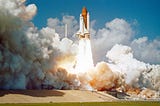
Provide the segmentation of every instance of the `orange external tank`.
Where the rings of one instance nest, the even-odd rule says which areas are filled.
[[[87,30],[87,11],[86,7],[83,7],[82,11],[82,15],[84,20],[85,27]]]

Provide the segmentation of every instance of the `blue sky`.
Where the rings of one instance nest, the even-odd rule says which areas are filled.
[[[148,36],[149,38],[150,39],[159,38],[160,34],[160,0],[27,0],[27,4],[31,4],[32,3],[36,4],[38,11],[36,15],[32,20],[35,25],[39,28],[47,26],[46,25],[48,17],[49,18],[57,18],[61,19],[63,15],[70,15],[75,16],[76,19],[79,20],[79,15],[83,6],[87,7],[88,11],[90,12],[91,20],[96,20],[96,29],[104,27],[105,23],[110,21],[114,19],[115,18],[122,18],[133,25],[134,30],[136,31],[135,36],[135,37]],[[133,23],[138,22],[135,24]]]

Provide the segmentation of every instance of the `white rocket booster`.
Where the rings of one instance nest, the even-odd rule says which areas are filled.
[[[82,13],[80,15],[80,28],[78,32],[77,33],[78,36],[81,40],[83,38],[90,39],[89,26],[89,12],[86,11],[88,10],[84,7],[82,10]]]

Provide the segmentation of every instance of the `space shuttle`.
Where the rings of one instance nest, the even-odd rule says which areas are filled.
[[[79,20],[80,23],[79,24],[80,28],[78,32],[76,34],[79,38],[80,39],[90,39],[89,25],[89,12],[86,11],[88,10],[84,7],[83,6],[82,13],[80,15],[80,20],[79,18],[80,22]]]

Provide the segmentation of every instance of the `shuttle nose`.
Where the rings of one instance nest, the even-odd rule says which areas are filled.
[[[87,11],[86,7],[83,7],[82,10],[82,16],[86,16],[85,15],[87,16]]]

